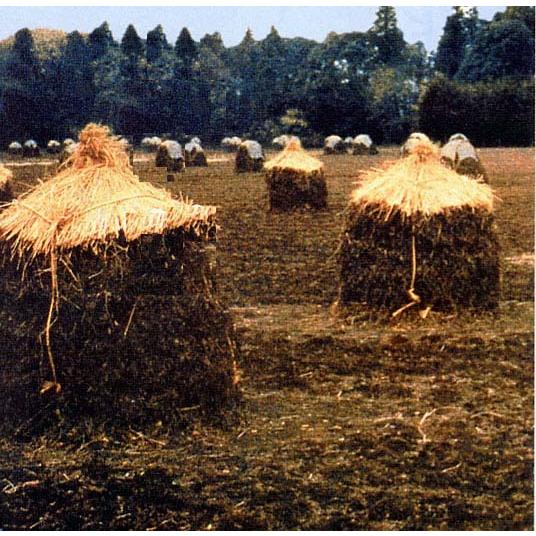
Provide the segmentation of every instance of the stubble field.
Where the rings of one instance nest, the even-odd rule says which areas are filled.
[[[146,177],[199,203],[219,206],[218,277],[220,296],[231,308],[240,337],[243,402],[225,424],[196,419],[181,435],[171,437],[158,430],[133,430],[119,437],[97,430],[82,437],[42,437],[24,441],[0,437],[0,529],[88,529],[431,530],[521,530],[533,527],[533,379],[534,149],[482,149],[480,153],[497,196],[496,223],[501,244],[502,302],[497,313],[445,315],[433,312],[424,320],[410,314],[396,321],[362,310],[349,319],[335,318],[329,311],[337,296],[338,277],[335,256],[348,198],[361,170],[397,157],[396,148],[381,148],[379,157],[321,156],[327,171],[329,209],[318,212],[270,213],[263,173],[235,174],[231,155],[210,151],[208,168],[189,168],[171,184],[150,169]],[[14,166],[18,193],[36,181],[45,165]],[[148,167],[140,153],[135,167]]]

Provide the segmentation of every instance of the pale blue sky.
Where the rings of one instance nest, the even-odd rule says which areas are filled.
[[[120,6],[40,7],[8,7],[0,6],[0,39],[4,39],[23,27],[34,28],[43,27],[74,31],[89,32],[105,20],[109,23],[115,39],[120,40],[128,24],[133,23],[141,37],[158,24],[162,25],[169,41],[174,42],[182,27],[187,26],[195,40],[199,40],[204,34],[219,31],[222,35],[226,46],[233,46],[241,40],[247,27],[251,28],[256,39],[262,39],[273,24],[284,38],[299,36],[322,41],[329,32],[365,31],[373,24],[377,7],[346,6],[342,7],[304,7],[300,6],[280,7],[204,7],[171,6],[139,7]],[[396,6],[399,26],[408,42],[423,41],[428,51],[435,50],[447,16],[452,13],[452,8],[447,6],[423,7]],[[478,6],[480,17],[489,20],[498,11],[504,11],[504,6]]]

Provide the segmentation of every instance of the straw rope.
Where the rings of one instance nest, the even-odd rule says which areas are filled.
[[[421,297],[415,293],[414,285],[415,287],[417,265],[416,252],[416,243],[414,231],[412,227],[412,275],[411,280],[410,287],[407,291],[408,296],[412,301],[396,310],[396,311],[392,313],[392,317],[394,318],[401,314],[402,312],[411,307],[420,303],[421,301]]]

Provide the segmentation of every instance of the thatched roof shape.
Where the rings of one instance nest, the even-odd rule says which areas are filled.
[[[15,141],[14,141],[10,143],[8,147],[8,150],[14,152],[18,151],[22,151],[22,146],[19,142]]]
[[[10,241],[14,252],[34,256],[79,247],[91,247],[121,237],[130,242],[146,234],[161,234],[173,228],[194,228],[215,214],[215,208],[193,205],[186,201],[175,201],[167,191],[140,181],[130,168],[127,154],[119,141],[111,136],[107,127],[89,123],[80,134],[77,147],[56,176],[32,189],[11,204],[0,216],[0,241]]]
[[[36,148],[38,147],[36,142],[34,140],[30,139],[24,143],[24,147],[29,148]]]
[[[408,138],[401,148],[401,154],[404,156],[408,154],[412,153],[415,148],[422,143],[427,143],[431,144],[432,143],[428,136],[425,134],[417,132],[418,133],[412,133]]]
[[[323,169],[323,163],[319,160],[311,156],[303,150],[299,139],[295,138],[290,140],[283,151],[266,163],[265,162],[264,168],[269,171],[272,170],[291,170],[302,171],[309,173]]]
[[[75,142],[76,141],[71,138],[67,138],[63,141],[63,145],[66,147],[66,146],[74,144]]]
[[[324,141],[324,145],[325,147],[334,148],[339,144],[343,143],[343,141],[341,137],[337,135],[329,135],[331,136],[326,137]]]
[[[372,140],[369,135],[365,134],[361,134],[356,136],[353,140],[353,144],[358,144],[363,145],[368,148],[370,148],[373,144]]]
[[[200,146],[201,145],[201,141],[199,137],[195,136],[191,138],[190,143],[192,143]]]
[[[469,141],[467,137],[464,134],[460,133],[456,133],[451,136],[450,137],[448,141],[451,142],[451,141],[460,140],[465,141]]]
[[[431,143],[422,142],[413,148],[412,153],[406,157],[397,161],[385,170],[373,169],[365,174],[362,184],[352,194],[351,203],[360,206],[376,205],[382,208],[380,218],[388,219],[394,212],[399,212],[406,217],[427,217],[461,208],[480,209],[493,212],[494,195],[490,187],[455,172],[440,164],[438,148]]]

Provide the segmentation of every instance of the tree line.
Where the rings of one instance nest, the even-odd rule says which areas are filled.
[[[166,134],[178,138],[195,134],[208,141],[218,141],[225,135],[241,135],[264,141],[284,132],[298,135],[311,144],[319,143],[325,135],[336,133],[342,136],[369,133],[377,143],[400,143],[412,130],[421,129],[437,139],[445,139],[455,131],[463,131],[481,145],[534,143],[534,7],[509,7],[489,21],[480,20],[477,9],[456,7],[447,19],[436,53],[428,54],[421,42],[409,44],[399,28],[394,7],[379,7],[374,24],[367,32],[330,33],[322,43],[302,38],[282,38],[274,27],[264,39],[256,40],[249,29],[238,46],[226,47],[218,31],[194,41],[187,28],[182,29],[174,43],[170,43],[159,24],[142,39],[132,24],[117,43],[106,21],[86,36],[76,31],[68,34],[59,46],[40,52],[29,29],[18,30],[11,44],[0,49],[0,143],[33,138],[40,142],[72,136],[89,120],[110,124],[116,132],[138,139],[147,134]]]

